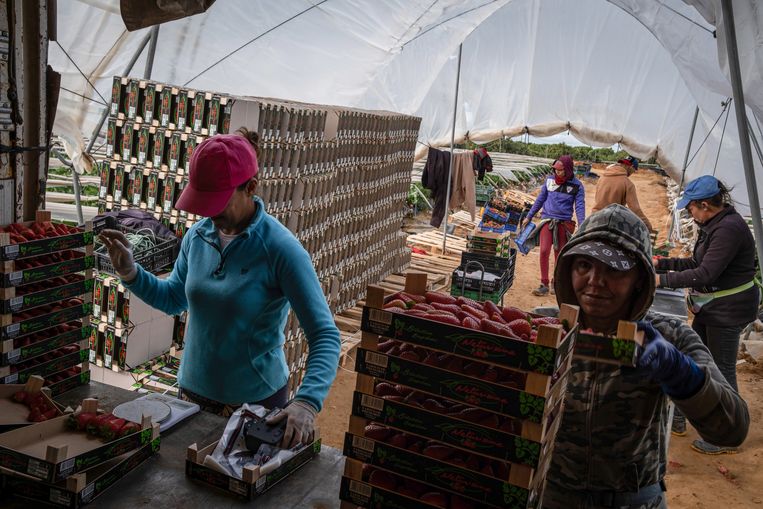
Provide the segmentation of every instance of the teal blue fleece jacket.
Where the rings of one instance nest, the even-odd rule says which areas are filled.
[[[188,317],[183,356],[179,373],[179,386],[215,401],[232,404],[262,400],[273,394],[288,381],[288,370],[283,349],[285,325],[290,304],[307,336],[309,348],[305,376],[295,398],[308,402],[319,411],[335,377],[340,349],[340,337],[308,254],[292,233],[266,212],[262,201],[256,197],[257,209],[250,225],[221,251],[218,233],[210,218],[193,225],[183,238],[179,256],[168,279],[160,279],[139,267],[137,275],[126,287],[150,305],[169,314],[177,314],[187,309]]]

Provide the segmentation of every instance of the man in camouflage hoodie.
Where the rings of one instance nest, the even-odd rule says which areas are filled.
[[[580,305],[582,328],[591,328],[596,332],[614,334],[618,320],[638,321],[646,337],[638,368],[626,368],[573,358],[563,419],[557,437],[542,506],[550,509],[603,508],[654,509],[667,507],[664,494],[668,401],[669,396],[704,439],[721,445],[738,446],[745,440],[749,425],[749,416],[746,404],[721,375],[709,352],[693,330],[679,321],[649,312],[655,289],[655,277],[648,229],[635,214],[621,205],[612,205],[588,218],[561,252],[555,273],[555,288],[558,303]]]

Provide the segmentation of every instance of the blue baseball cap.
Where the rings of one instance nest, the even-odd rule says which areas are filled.
[[[685,208],[691,201],[707,199],[717,195],[720,191],[719,182],[715,177],[708,175],[704,175],[688,183],[681,197],[677,203],[676,208],[681,209]]]

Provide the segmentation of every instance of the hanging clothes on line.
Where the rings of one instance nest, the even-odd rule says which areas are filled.
[[[432,216],[430,225],[438,229],[444,217],[446,204],[450,158],[450,153],[430,147],[428,152],[427,159],[422,175],[421,181],[423,186],[431,191],[434,204],[433,205]]]
[[[470,213],[472,221],[474,221],[476,212],[476,187],[475,176],[473,166],[473,152],[461,152],[454,155],[452,180],[450,202],[449,208],[454,210],[460,208]]]
[[[473,151],[473,168],[476,173],[477,171],[477,177],[479,181],[483,181],[485,173],[493,171],[493,164],[488,152],[484,147],[479,147]]]

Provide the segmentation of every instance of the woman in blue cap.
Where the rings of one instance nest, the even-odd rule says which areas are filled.
[[[760,300],[760,294],[754,280],[757,274],[755,244],[747,223],[731,204],[729,189],[715,177],[706,175],[689,182],[676,207],[687,210],[699,227],[699,233],[691,258],[666,258],[654,259],[657,271],[667,271],[657,275],[657,287],[689,288],[688,302],[694,315],[692,326],[710,351],[721,372],[734,390],[738,390],[736,378],[736,362],[740,334],[747,325],[755,320]],[[691,448],[706,454],[735,453],[737,448],[715,446],[702,440],[695,440]],[[686,434],[685,416],[677,414],[673,422],[672,432],[680,437]]]

